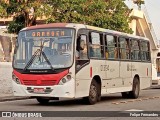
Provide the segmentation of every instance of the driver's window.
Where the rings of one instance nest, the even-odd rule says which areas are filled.
[[[88,54],[87,43],[87,36],[85,35],[80,35],[77,39],[76,54],[75,52],[76,60],[76,69],[77,71],[81,69],[79,68],[82,68],[87,62],[88,64],[89,58],[88,60],[88,56],[87,52]]]
[[[81,35],[80,38],[80,43],[79,47],[80,45],[79,50],[79,54],[78,52],[79,56],[79,59],[87,59],[88,58],[87,55],[87,39],[86,35]]]

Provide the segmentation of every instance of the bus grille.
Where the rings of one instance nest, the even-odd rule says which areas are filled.
[[[23,84],[25,85],[36,86],[51,86],[56,84],[56,81],[54,80],[23,80]]]

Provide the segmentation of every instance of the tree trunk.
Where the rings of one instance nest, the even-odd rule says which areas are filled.
[[[36,25],[36,16],[34,16],[30,19],[29,20],[29,25],[28,23],[29,26]]]
[[[25,27],[28,27],[29,25],[29,13],[28,12],[24,12],[25,23]]]

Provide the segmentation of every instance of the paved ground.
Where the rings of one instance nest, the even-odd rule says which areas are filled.
[[[131,108],[134,109],[142,109],[146,111],[150,111],[151,110],[155,111],[160,110],[160,107],[155,107],[156,104],[159,103],[160,99],[160,94],[159,89],[149,89],[141,91],[140,97],[137,99],[124,99],[122,98],[120,93],[107,95],[108,96],[102,97],[102,98],[101,102],[100,102],[95,105],[88,105],[84,104],[83,100],[79,99],[75,100],[70,100],[52,101],[46,105],[41,105],[34,99],[20,100],[14,101],[0,102],[0,111],[3,110],[15,110],[38,111],[91,111],[89,110],[98,111],[112,111],[126,110]],[[157,105],[160,106],[160,104]]]
[[[0,84],[1,82],[0,87],[0,102],[3,101],[8,101],[15,100],[24,99],[27,97],[15,97],[13,96],[12,87],[12,63],[10,62],[0,62]]]
[[[159,105],[160,97],[160,91],[159,87],[156,89],[150,89],[144,90],[141,92],[141,96],[137,100],[129,99],[122,99],[121,95],[119,94],[112,94],[102,98],[102,101],[98,103],[95,105],[85,105],[81,99],[75,100],[71,100],[63,101],[65,100],[59,101],[52,101],[47,105],[39,105],[35,99],[27,99],[23,97],[13,97],[11,79],[12,74],[12,70],[11,63],[0,63],[0,111],[124,111],[129,110],[156,111],[160,111],[160,103]],[[46,118],[44,119],[47,120],[53,119],[54,120],[75,120],[73,119],[79,120],[83,120],[81,119],[88,120],[106,120],[106,118],[102,117],[90,117],[84,118],[80,117],[74,118],[76,117],[61,117],[63,118],[57,117],[53,117],[55,118]],[[107,118],[107,120],[119,120],[121,119],[126,120],[130,119],[131,120],[135,120],[135,118],[124,118],[116,117],[115,118],[111,117],[112,118]],[[0,120],[21,120],[22,118],[4,118],[0,118]],[[145,119],[152,120],[158,119],[160,118],[145,118]],[[32,120],[43,120],[44,118],[35,118]],[[28,120],[32,118],[23,118],[24,119]],[[137,119],[143,120],[144,118],[136,118]]]
[[[85,105],[81,99],[73,100],[52,101],[49,104],[45,105],[39,105],[35,99],[18,100],[14,101],[12,101],[0,102],[0,111],[48,111],[53,111],[52,115],[56,114],[56,111],[73,111],[67,114],[73,114],[74,111],[78,111],[81,113],[85,111],[117,111],[121,112],[132,111],[138,111],[136,112],[145,111],[151,111],[153,112],[160,111],[160,103],[159,105],[160,97],[160,93],[159,91],[160,89],[149,89],[141,91],[140,97],[137,99],[123,99],[119,93],[117,94],[111,94],[106,96],[102,98],[102,101],[94,105]],[[129,120],[127,119],[133,120],[137,119],[144,120],[144,118],[129,117],[122,117],[124,118],[118,117],[111,117],[107,118],[103,117],[89,117],[85,118],[79,117],[61,117],[64,113],[65,112],[61,112],[61,116],[57,117],[48,118],[44,118],[42,119],[48,120],[52,119],[53,120],[84,120],[103,120],[107,119],[112,120],[118,120],[122,119],[125,120]],[[152,118],[145,118],[145,119],[149,120],[153,120],[158,119],[156,120],[160,119],[156,117]],[[11,120],[22,120],[19,118],[11,118]],[[39,118],[37,118],[39,119],[35,118],[32,120],[43,120]],[[29,120],[30,119],[24,118],[27,120]]]
[[[0,84],[1,82],[0,87],[0,95],[1,97],[8,96],[13,96],[12,90],[12,86],[11,82],[12,78],[12,67],[11,62],[0,62]]]

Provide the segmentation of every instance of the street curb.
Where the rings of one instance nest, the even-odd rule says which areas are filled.
[[[160,89],[160,85],[153,85],[152,84],[151,89]]]
[[[6,97],[0,97],[0,102],[11,101],[18,100],[31,99],[30,97],[16,97],[12,96],[8,96]]]

